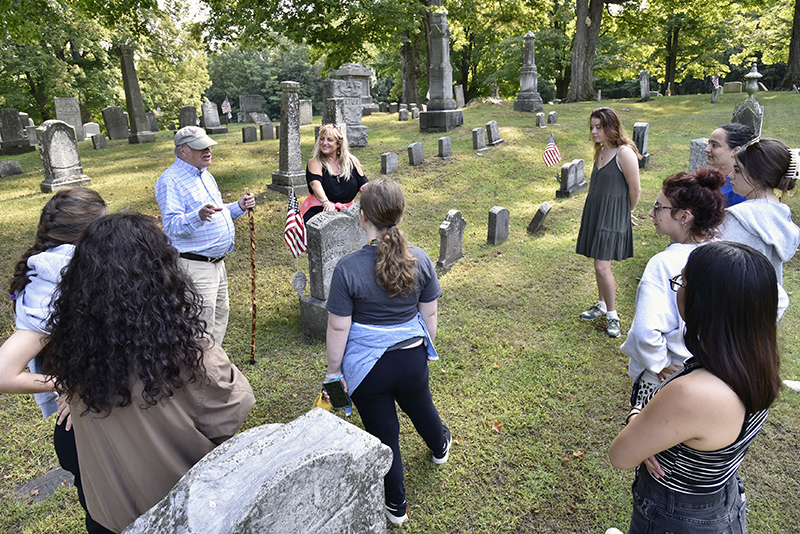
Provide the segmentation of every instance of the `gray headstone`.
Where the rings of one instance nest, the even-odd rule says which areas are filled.
[[[463,86],[459,84],[454,87],[454,94],[457,107],[459,109],[463,108],[465,105]]]
[[[742,93],[742,81],[732,81],[730,82],[726,82],[723,86],[723,93],[727,94],[730,93]]]
[[[204,122],[204,128],[207,134],[211,135],[216,134],[224,134],[228,133],[228,128],[220,124],[219,113],[216,102],[206,101],[201,106]]]
[[[463,112],[459,109],[453,95],[452,67],[450,61],[450,33],[445,10],[433,12],[430,16],[427,37],[429,61],[428,76],[428,85],[430,97],[427,104],[427,111],[420,113],[420,132],[446,132],[463,125]]]
[[[83,173],[74,128],[63,121],[51,120],[45,122],[36,129],[40,147],[39,153],[42,161],[44,172],[44,179],[40,185],[42,192],[50,192],[66,188],[90,185],[92,180]]]
[[[485,126],[486,130],[486,135],[487,145],[491,146],[495,146],[500,144],[504,141],[500,137],[498,125],[496,121],[492,120],[492,121],[487,122]]]
[[[741,103],[735,107],[731,122],[745,125],[754,133],[756,137],[761,137],[764,118],[764,107],[760,105],[753,95],[750,95]]]
[[[662,96],[660,92],[651,90],[650,93],[650,97],[651,99],[655,98],[660,97]]]
[[[398,155],[392,152],[389,152],[381,154],[381,174],[392,174],[398,172]]]
[[[242,131],[242,143],[256,142],[258,139],[258,134],[256,126],[249,125],[247,126],[243,126]]]
[[[134,46],[115,46],[115,51],[120,58],[122,75],[128,113],[130,134],[128,138],[130,144],[155,142],[155,136],[150,129],[150,125],[147,118],[142,97],[134,62]]]
[[[542,226],[545,220],[551,209],[551,205],[546,201],[542,203],[527,229],[529,233],[534,233],[539,230]]]
[[[299,100],[300,125],[312,124],[312,101],[309,99]]]
[[[279,140],[280,140],[280,123],[276,123],[274,126],[275,132],[275,138]]]
[[[445,219],[439,228],[440,240],[440,255],[436,263],[436,268],[440,270],[448,270],[457,261],[463,257],[463,235],[466,224],[466,221],[458,210],[450,210]]]
[[[577,193],[586,189],[588,185],[584,175],[584,168],[585,162],[581,159],[575,159],[561,166],[560,185],[560,189],[556,191],[556,198],[567,198]]]
[[[30,125],[25,127],[26,134],[29,142],[31,146],[38,146],[38,138],[36,134],[36,126]]]
[[[342,99],[344,112],[344,120],[346,127],[346,135],[349,147],[363,147],[368,145],[368,128],[361,124],[362,111],[364,104],[362,97],[363,88],[362,81],[346,74],[345,79],[328,79],[323,82],[323,95],[326,102],[331,98]],[[327,117],[327,107],[323,119],[323,123],[333,122],[333,118]],[[356,64],[347,64],[351,66]]]
[[[86,137],[83,128],[83,123],[81,117],[80,107],[78,98],[68,97],[54,97],[54,102],[56,119],[67,123],[75,128],[76,136],[77,141],[83,141]]]
[[[389,112],[388,111],[389,108],[387,103],[386,102],[383,102],[379,103],[379,111],[383,113]]]
[[[336,76],[343,80],[358,83],[362,115],[368,115],[378,110],[378,106],[372,101],[372,97],[370,93],[370,82],[372,74],[372,69],[364,65],[356,63],[347,63],[339,68],[336,72]]]
[[[543,110],[543,101],[538,91],[538,72],[535,62],[535,34],[529,31],[524,37],[524,45],[523,64],[520,73],[520,92],[514,103],[514,110],[522,112],[537,112]]]
[[[23,173],[21,165],[19,161],[13,160],[5,160],[0,162],[0,177],[3,177],[15,175],[19,175]]]
[[[319,532],[386,534],[387,529],[384,508],[383,478],[392,463],[392,451],[369,433],[318,407],[289,423],[263,425],[238,434],[209,453],[181,478],[168,495],[124,530],[125,534],[177,533],[200,534]]]
[[[633,130],[633,140],[636,145],[638,150],[642,157],[639,161],[639,168],[644,170],[649,162],[650,156],[648,152],[649,128],[649,123],[645,122],[635,122]]]
[[[14,108],[4,108],[0,110],[0,151],[0,155],[11,155],[20,154],[36,150],[29,142],[25,128],[19,115],[19,111]]]
[[[440,137],[438,140],[438,157],[443,158],[448,158],[452,156],[452,139],[449,137]]]
[[[323,124],[334,124],[341,129],[346,129],[346,125],[344,111],[344,98],[328,98],[325,102],[325,106],[323,116]],[[315,139],[319,135],[315,134]]]
[[[411,119],[419,119],[420,115],[420,112],[418,108],[416,107],[415,107],[411,109]]]
[[[98,123],[92,122],[88,122],[83,125],[84,133],[87,138],[101,133],[100,127]]]
[[[21,121],[23,125],[23,127],[27,127],[29,125],[33,125],[33,123],[28,114],[23,112],[19,112],[19,116]]]
[[[150,111],[145,114],[148,120],[149,126],[151,132],[156,132],[160,131],[158,120],[155,112]]]
[[[596,97],[597,102],[601,102],[602,100],[601,90],[598,89],[597,94],[597,99]]]
[[[252,112],[262,112],[262,99],[260,95],[239,95],[239,110],[237,117],[238,122],[254,122],[249,114]]]
[[[500,206],[494,206],[489,210],[487,244],[492,245],[496,245],[506,241],[508,239],[510,222],[510,217],[509,210]]]
[[[407,149],[409,161],[410,166],[418,166],[424,162],[424,155],[422,143],[416,142],[409,145]]]
[[[548,113],[547,122],[550,124],[558,124],[558,113],[555,111],[551,111]]]
[[[408,104],[404,103],[401,103],[399,106],[399,111],[406,110],[408,110],[409,109]]]
[[[179,121],[179,127],[182,128],[188,126],[196,126],[197,120],[197,112],[195,106],[183,106],[180,108]]]
[[[718,98],[723,92],[723,86],[719,86],[717,87],[712,88],[712,92],[711,103],[716,103],[716,102]]]
[[[688,171],[693,173],[700,167],[707,165],[708,158],[705,149],[708,144],[708,138],[698,138],[690,141],[690,151]]]
[[[276,134],[280,140],[279,147],[279,170],[272,174],[272,182],[267,188],[289,194],[289,190],[294,190],[296,194],[307,194],[307,187],[305,179],[305,172],[302,165],[302,156],[300,138],[299,109],[299,100],[298,93],[300,86],[299,82],[289,81],[283,81],[280,85],[282,91],[280,129],[276,128]]]
[[[485,150],[486,148],[485,132],[484,128],[475,128],[472,130],[473,150]]]
[[[499,91],[499,87],[495,82],[491,87],[491,98],[495,100],[500,100],[501,98]]]
[[[97,134],[92,137],[93,148],[97,150],[98,149],[107,149],[108,147],[107,141],[105,135],[101,134]]]
[[[260,137],[262,141],[275,139],[274,130],[272,123],[271,122],[267,124],[260,124],[259,127],[260,133]]]
[[[401,109],[398,113],[398,120],[401,121],[408,121],[409,119],[409,111],[406,109]]]
[[[640,73],[639,77],[640,85],[640,89],[641,101],[650,101],[650,79],[648,71],[644,68]]]
[[[536,126],[537,126],[541,128],[546,128],[546,118],[544,113],[542,112],[538,112],[540,113],[536,113]]]
[[[389,113],[397,113],[399,109],[398,104],[397,102],[393,102],[389,104]]]

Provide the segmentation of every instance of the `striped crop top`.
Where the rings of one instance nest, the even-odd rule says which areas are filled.
[[[769,410],[765,409],[754,413],[746,413],[741,433],[731,445],[715,451],[699,451],[680,443],[655,455],[666,475],[654,480],[667,488],[684,494],[706,494],[718,491],[738,469],[751,443],[755,438],[766,420]],[[673,379],[688,374],[702,366],[692,357],[686,363],[684,369],[663,382],[661,387]]]

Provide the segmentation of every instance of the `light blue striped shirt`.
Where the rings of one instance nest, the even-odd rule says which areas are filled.
[[[229,204],[223,204],[222,196],[214,178],[206,169],[199,169],[177,157],[175,161],[158,179],[155,186],[155,194],[162,216],[163,232],[169,236],[172,244],[179,252],[190,252],[211,257],[220,257],[232,251],[235,239],[235,228],[233,222],[245,212],[238,204],[238,200]],[[207,204],[225,208],[213,214],[210,221],[200,220],[199,210]]]

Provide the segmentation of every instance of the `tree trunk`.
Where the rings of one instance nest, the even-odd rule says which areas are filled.
[[[792,29],[792,34],[789,49],[789,55],[787,65],[787,72],[778,89],[791,90],[793,85],[800,86],[800,0],[796,0]]]
[[[574,101],[592,100],[596,94],[593,88],[593,77],[594,57],[602,19],[604,0],[577,0],[576,5],[577,18],[576,23],[576,31],[573,41],[571,69],[571,78],[569,100]]]
[[[420,48],[422,44],[423,37],[419,31],[414,34],[409,36],[407,40],[402,44],[400,49],[402,69],[402,95],[401,102],[406,103],[419,103],[419,85],[421,76],[420,65]]]
[[[674,83],[676,75],[678,51],[678,43],[680,24],[678,24],[668,30],[667,35],[666,51],[667,55],[666,59],[665,80],[662,92],[666,95],[668,90],[670,90],[675,87]]]

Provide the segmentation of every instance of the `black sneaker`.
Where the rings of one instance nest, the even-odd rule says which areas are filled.
[[[432,459],[433,463],[439,465],[443,464],[447,462],[449,457],[449,452],[451,448],[453,439],[452,438],[451,432],[447,426],[443,425],[442,424],[444,436],[446,443],[444,452],[440,455],[433,454]]]
[[[408,519],[407,510],[407,503],[404,501],[401,505],[397,506],[387,503],[385,506],[385,514],[391,523],[398,525],[403,523]]]

